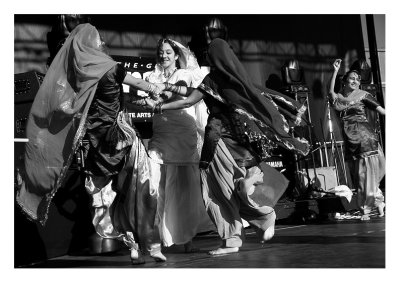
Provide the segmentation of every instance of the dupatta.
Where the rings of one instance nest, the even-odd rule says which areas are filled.
[[[276,92],[268,89],[260,90],[253,84],[243,66],[226,41],[217,38],[210,43],[208,51],[208,57],[210,61],[211,71],[208,75],[210,79],[216,83],[219,89],[211,89],[215,86],[207,86],[202,83],[199,87],[216,98],[215,93],[221,97],[220,101],[226,104],[231,105],[236,113],[246,116],[257,124],[261,131],[271,138],[279,145],[303,155],[307,155],[309,150],[309,145],[308,141],[302,138],[294,138],[289,133],[289,127],[285,118],[274,101],[278,102]],[[300,107],[298,118],[303,113],[305,109]]]
[[[339,92],[337,98],[333,101],[334,109],[338,111],[342,111],[360,101],[365,98],[368,93],[368,92],[365,91],[360,89],[357,89],[348,94],[348,96],[345,96]]]
[[[29,218],[37,221],[44,225],[46,221],[51,200],[62,184],[75,152],[85,132],[85,124],[88,110],[95,94],[98,82],[104,74],[117,64],[106,54],[102,50],[102,41],[96,28],[89,24],[80,24],[73,30],[56,56],[48,70],[33,103],[28,119],[26,133],[29,140],[25,147],[24,164],[22,171],[22,183],[17,193],[16,199],[18,204]]]

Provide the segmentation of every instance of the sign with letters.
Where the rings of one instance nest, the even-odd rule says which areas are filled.
[[[148,57],[126,56],[121,56],[113,55],[112,58],[126,68],[129,74],[136,78],[145,79],[146,73],[153,71],[156,63],[154,58]],[[151,122],[151,121],[153,115],[154,114],[146,110],[145,110],[139,106],[129,105],[128,110],[134,122]],[[140,95],[142,91],[135,89],[123,84],[123,92],[132,95]]]

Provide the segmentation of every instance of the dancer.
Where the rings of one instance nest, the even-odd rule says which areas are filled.
[[[201,193],[199,163],[199,158],[204,136],[204,130],[208,116],[206,107],[203,100],[188,108],[153,115],[153,135],[148,144],[148,149],[151,160],[150,164],[151,172],[151,188],[158,193],[158,217],[160,233],[163,245],[168,247],[174,244],[184,244],[185,252],[193,252],[198,250],[192,246],[192,238],[198,233],[213,229],[212,223],[207,214],[202,200]],[[190,51],[180,43],[168,38],[161,38],[157,45],[157,63],[155,69],[146,77],[146,81],[154,83],[167,83],[193,87],[197,87],[204,78],[196,59]],[[152,96],[155,99],[185,100],[185,97],[168,93],[169,98],[165,96],[161,98]]]
[[[144,147],[121,109],[121,88],[123,83],[144,91],[157,94],[162,90],[155,85],[128,75],[125,69],[106,54],[104,44],[96,28],[89,24],[80,24],[73,30],[54,59],[35,98],[29,117],[27,127],[27,136],[29,140],[26,146],[23,181],[17,195],[17,202],[28,216],[44,225],[46,221],[51,200],[62,184],[67,170],[82,138],[86,134],[89,141],[88,156],[85,161],[85,170],[87,174],[86,188],[94,197],[95,216],[94,221],[96,231],[102,236],[116,237],[124,241],[131,249],[131,260],[142,262],[138,252],[139,248],[149,251],[151,256],[157,261],[166,261],[161,252],[159,235],[155,222],[157,203],[156,194],[152,193],[149,186],[149,163]],[[109,205],[114,197],[111,187],[118,192],[111,209],[112,213],[108,213]],[[110,201],[96,206],[96,200],[103,199],[106,194]]]
[[[306,155],[310,147],[306,140],[293,138],[288,132],[289,128],[286,120],[278,110],[278,105],[274,103],[271,94],[278,94],[271,90],[267,90],[262,94],[252,83],[244,68],[226,41],[219,39],[215,39],[209,45],[208,54],[211,70],[197,89],[194,89],[166,84],[166,89],[188,96],[186,100],[173,101],[164,104],[148,101],[148,107],[158,113],[192,106],[203,98],[210,112],[206,129],[200,162],[203,199],[206,205],[206,209],[214,223],[223,242],[220,248],[208,252],[212,255],[216,255],[237,252],[242,245],[243,231],[242,218],[249,222],[255,228],[262,241],[268,241],[274,236],[275,214],[273,207],[286,188],[288,181],[278,172],[263,162],[273,148],[279,145]],[[287,103],[288,108],[296,111],[301,116],[300,106],[276,97],[283,104]],[[269,197],[266,192],[274,196]]]
[[[385,116],[385,109],[374,99],[370,93],[359,89],[361,79],[360,75],[357,71],[353,70],[348,71],[343,78],[343,86],[339,94],[334,91],[336,78],[341,64],[341,59],[336,59],[333,64],[333,72],[331,80],[329,93],[335,109],[340,112],[345,140],[346,152],[346,156],[352,157],[349,161],[354,184],[357,189],[357,200],[359,208],[362,214],[361,220],[365,221],[370,219],[369,215],[373,207],[377,207],[379,212],[379,216],[384,216],[384,196],[379,188],[379,184],[385,173],[385,159],[376,134],[372,125],[368,122],[367,115],[368,108]]]

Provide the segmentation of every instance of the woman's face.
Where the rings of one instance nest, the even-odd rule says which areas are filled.
[[[158,60],[160,64],[164,69],[175,68],[176,66],[176,61],[178,58],[178,54],[175,53],[173,49],[169,43],[163,43],[158,51]]]
[[[353,72],[352,72],[348,74],[347,79],[345,83],[345,86],[353,90],[358,89],[360,85],[360,77],[357,73]]]

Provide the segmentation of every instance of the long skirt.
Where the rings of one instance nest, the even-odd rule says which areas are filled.
[[[258,233],[265,231],[271,226],[275,224],[275,220],[276,216],[273,207],[288,185],[288,182],[284,176],[272,168],[266,170],[262,167],[264,174],[264,183],[269,182],[259,188],[255,187],[254,192],[251,193],[247,190],[239,190],[239,182],[246,176],[246,168],[237,166],[237,165],[222,139],[218,143],[215,155],[209,166],[206,170],[201,170],[201,177],[203,197],[207,211],[217,228],[217,230],[226,247],[241,247],[244,234],[242,219],[246,220],[252,226],[256,228]],[[273,191],[268,194],[273,198],[268,198],[266,194],[261,194],[265,197],[254,197],[260,190],[269,191]]]
[[[197,233],[215,230],[214,226],[207,214],[202,199],[200,181],[200,174],[198,165],[184,165],[162,164],[151,161],[151,188],[158,191],[158,196],[157,219],[161,239],[164,246],[170,246],[174,244],[184,244],[190,241]]]

